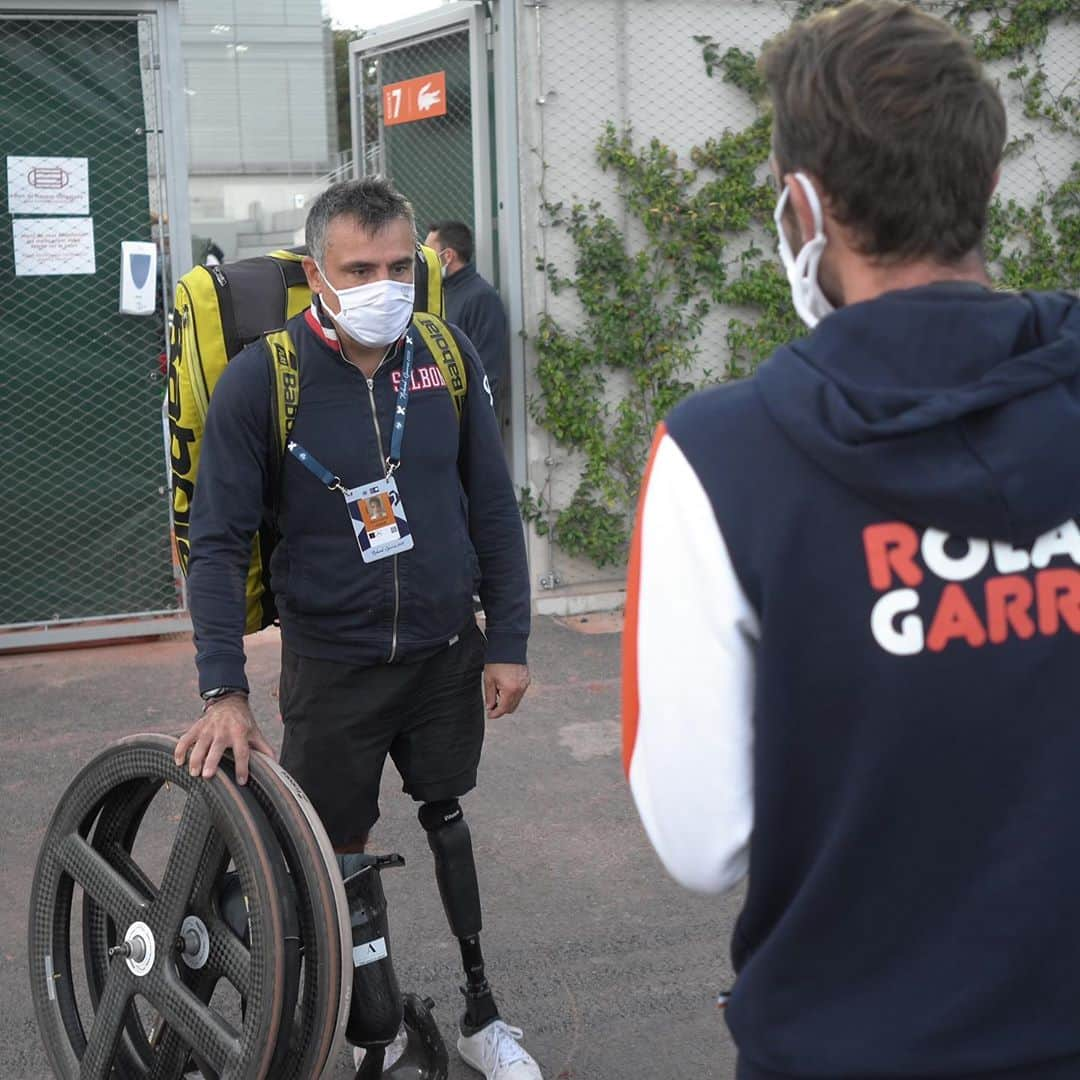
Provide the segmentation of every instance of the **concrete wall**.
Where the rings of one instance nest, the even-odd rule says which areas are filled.
[[[612,176],[596,163],[596,143],[609,120],[621,131],[629,126],[643,142],[656,135],[685,160],[689,149],[728,128],[738,130],[750,124],[757,114],[743,92],[706,74],[695,34],[709,33],[724,43],[756,52],[764,40],[788,24],[780,5],[706,0],[550,0],[543,8],[529,9],[520,22],[518,97],[522,139],[521,156],[526,332],[534,339],[541,314],[548,313],[569,331],[582,324],[578,301],[569,293],[552,294],[535,264],[552,262],[564,273],[573,272],[575,249],[565,229],[548,227],[542,203],[597,203],[620,224],[634,245],[645,242],[641,230],[624,214]],[[528,439],[529,483],[556,507],[566,506],[578,484],[582,461],[556,445],[544,431],[532,425]],[[587,560],[570,558],[544,537],[530,537],[534,576],[570,588],[621,579],[622,568],[599,569]],[[702,367],[720,367],[727,312],[711,313],[699,342]],[[525,365],[532,372],[538,359],[530,341]],[[609,383],[613,397],[623,389],[615,377]]]
[[[553,295],[535,264],[553,262],[563,273],[572,274],[575,250],[565,229],[546,227],[542,204],[597,201],[605,212],[615,217],[634,244],[642,244],[641,230],[625,217],[612,175],[598,167],[594,148],[606,122],[613,121],[618,129],[631,128],[639,145],[656,135],[688,163],[688,150],[727,129],[740,130],[755,118],[755,110],[742,91],[723,82],[719,72],[708,79],[695,35],[710,34],[723,51],[732,45],[756,54],[765,40],[788,26],[796,5],[785,0],[767,4],[751,0],[547,0],[542,6],[519,7],[517,100],[519,112],[525,331],[534,340],[540,316],[547,312],[567,330],[582,325],[578,301],[568,293]],[[1033,135],[1034,144],[1004,167],[1001,194],[1027,205],[1044,186],[1061,184],[1075,158],[1075,143],[1023,117],[1017,84],[1005,78],[1011,64],[995,69],[1008,104],[1011,136]],[[577,485],[582,461],[556,446],[546,433],[531,424],[528,437],[528,481],[533,490],[544,492],[556,507],[566,506]],[[568,558],[542,537],[530,536],[534,581],[557,579],[562,586],[593,587],[621,576],[621,570],[600,570],[586,561]],[[1056,27],[1045,52],[1052,92],[1061,92],[1075,73],[1080,50],[1080,24]],[[727,357],[724,337],[731,310],[713,310],[699,340],[699,369],[721,369]],[[537,356],[531,341],[527,344],[526,367],[534,371]],[[761,247],[775,246],[773,237],[760,237]],[[527,392],[538,390],[532,379]]]

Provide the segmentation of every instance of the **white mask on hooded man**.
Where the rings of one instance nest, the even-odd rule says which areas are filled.
[[[796,312],[806,325],[812,329],[826,316],[836,310],[823,291],[818,280],[818,271],[827,240],[824,231],[823,211],[816,190],[804,173],[795,173],[794,178],[801,186],[808,200],[814,218],[815,236],[802,246],[797,256],[793,254],[783,224],[783,214],[791,191],[786,185],[778,201],[774,216],[779,238],[779,254],[787,275]]]

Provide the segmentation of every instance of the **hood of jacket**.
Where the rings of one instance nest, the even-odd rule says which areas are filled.
[[[840,310],[824,319],[812,335],[778,351],[758,372],[756,382],[769,414],[798,448],[833,477],[870,502],[913,523],[941,528],[955,535],[1001,540],[1022,546],[1080,511],[1080,300],[1066,293],[1003,293],[969,283],[944,283],[890,293]]]

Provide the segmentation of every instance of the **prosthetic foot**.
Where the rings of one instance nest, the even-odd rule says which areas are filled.
[[[394,1080],[447,1080],[449,1069],[448,1052],[432,1013],[434,1002],[429,998],[422,999],[414,994],[405,994],[404,999],[404,1028],[407,1033],[406,1045],[402,1055],[381,1075]]]

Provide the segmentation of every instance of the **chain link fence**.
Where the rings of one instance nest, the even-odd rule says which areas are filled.
[[[157,29],[154,17],[0,17],[0,114],[6,169],[1,199],[0,264],[4,301],[0,308],[0,459],[5,465],[0,495],[0,630],[173,612],[182,607],[172,564],[168,494],[161,426],[165,344],[162,293],[171,294],[167,262],[167,208],[163,183]],[[120,315],[121,242],[154,240],[158,246],[158,304],[152,316]]]
[[[431,222],[450,219],[471,224],[475,221],[473,104],[469,29],[462,27],[360,54],[358,58],[360,95],[362,101],[360,163],[364,174],[384,174],[409,198],[415,208],[421,238]]]
[[[781,0],[544,0],[523,6],[518,29],[518,96],[525,266],[524,302],[531,398],[538,396],[536,338],[548,318],[566,332],[589,335],[588,321],[574,289],[553,287],[550,272],[572,278],[584,268],[569,226],[570,209],[577,203],[591,221],[601,214],[611,219],[631,253],[645,250],[649,242],[640,206],[634,211],[620,194],[616,169],[602,165],[598,147],[609,124],[618,137],[628,132],[635,153],[646,150],[654,137],[671,149],[680,168],[695,169],[700,148],[728,132],[747,132],[761,114],[746,86],[763,43],[786,28],[807,5]],[[1009,107],[1010,145],[999,190],[1003,206],[1033,207],[1043,193],[1058,190],[1080,158],[1075,112],[1072,128],[1031,113],[1030,83],[1043,78],[1042,100],[1059,104],[1079,100],[1080,22],[1058,19],[1022,74],[1016,61],[1005,57],[989,64]],[[536,425],[529,426],[529,487],[554,515],[570,506],[580,484],[586,460]],[[544,587],[617,581],[623,572],[618,564],[599,569],[591,559],[570,556],[548,537],[538,536],[532,545],[534,578]],[[754,315],[714,300],[694,342],[696,358],[689,382],[714,381],[730,373],[729,322]],[[717,237],[734,273],[747,252],[762,260],[771,257],[777,243],[768,228],[755,224],[739,233]],[[607,402],[613,412],[630,391],[630,380],[618,371],[605,373]],[[958,4],[925,2],[921,6],[943,16],[955,15]],[[990,16],[975,16],[971,30],[986,33]],[[764,184],[767,166],[760,165],[757,177]],[[698,189],[708,178],[702,168]]]

